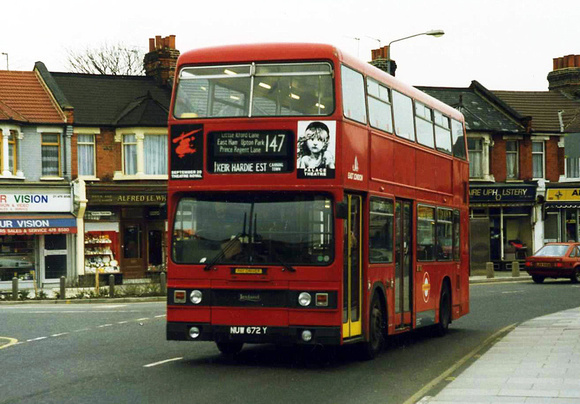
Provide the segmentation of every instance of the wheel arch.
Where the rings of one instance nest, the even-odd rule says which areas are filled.
[[[377,295],[381,304],[384,315],[384,327],[385,337],[388,333],[388,318],[387,293],[385,287],[382,282],[376,281],[372,286],[369,295],[368,301],[366,307],[366,313],[370,313],[371,305],[374,298]],[[369,340],[369,315],[366,315],[364,323],[365,325],[364,336],[365,334],[365,340]]]

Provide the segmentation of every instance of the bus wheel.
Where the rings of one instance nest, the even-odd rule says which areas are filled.
[[[379,298],[379,294],[375,294],[371,303],[369,319],[369,339],[362,344],[362,355],[363,359],[368,360],[373,359],[380,353],[384,346],[385,340],[385,314]]]
[[[572,283],[579,283],[580,281],[580,269],[575,269],[575,271],[571,278]]]
[[[240,352],[243,346],[243,343],[239,342],[216,342],[216,344],[220,352],[225,355],[234,355]]]
[[[435,335],[440,337],[444,336],[447,332],[451,321],[451,296],[447,284],[444,284],[443,288],[441,292],[440,300],[439,315],[439,323],[435,327]]]
[[[544,282],[545,277],[544,276],[536,275],[532,275],[532,279],[534,283],[540,284]]]

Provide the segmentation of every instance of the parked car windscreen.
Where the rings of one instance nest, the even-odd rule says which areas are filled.
[[[570,246],[568,245],[546,245],[534,254],[537,257],[563,257],[566,253]]]

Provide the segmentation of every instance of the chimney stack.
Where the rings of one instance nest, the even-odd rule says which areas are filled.
[[[388,59],[387,55],[388,53],[388,46],[384,46],[382,47],[371,51],[372,55],[372,59],[369,63],[374,66],[394,76],[395,76],[395,72],[397,67],[395,61]]]
[[[565,94],[573,97],[580,98],[580,55],[569,55],[553,59],[553,71],[548,74],[547,78],[549,82],[549,91],[560,91]]]
[[[161,35],[149,39],[149,53],[146,54],[144,58],[144,65],[146,76],[153,77],[155,78],[157,83],[162,86],[171,85],[174,77],[178,56],[179,58],[180,52],[175,47],[175,35],[171,35],[162,39]]]

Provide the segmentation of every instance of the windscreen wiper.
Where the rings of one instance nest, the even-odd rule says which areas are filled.
[[[239,239],[244,236],[243,232],[239,233],[229,240],[226,243],[222,248],[220,252],[204,267],[204,271],[208,271],[212,269],[214,265],[228,253],[236,244],[236,242],[241,242]]]
[[[296,272],[296,269],[289,264],[283,261],[273,248],[272,250],[271,248],[271,254],[270,254],[279,264],[283,266],[283,268],[289,271],[290,272]]]

